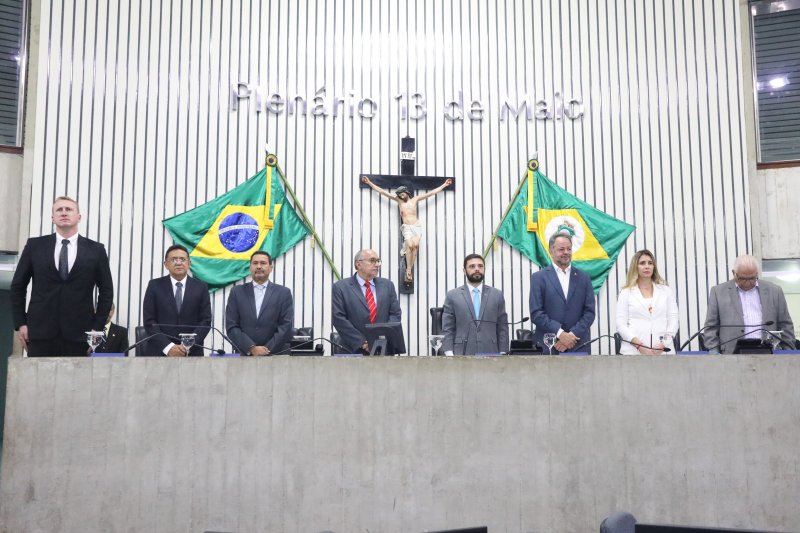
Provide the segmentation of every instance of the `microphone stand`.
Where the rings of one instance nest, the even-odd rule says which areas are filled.
[[[770,326],[774,324],[774,321],[768,321],[761,324],[745,325],[746,324],[726,325],[714,325],[704,326],[694,334],[686,341],[679,347],[678,352],[682,352],[686,346],[688,346],[690,342],[696,338],[702,333],[708,329],[727,327],[742,328],[762,328],[765,326]],[[745,335],[750,333],[748,331]],[[720,345],[716,346],[719,347]]]
[[[195,329],[206,328],[214,331],[220,334],[223,339],[230,343],[235,351],[239,353],[242,353],[241,349],[227,336],[218,328],[212,325],[203,325],[181,324],[172,324],[156,323],[154,324],[145,325],[146,328],[155,327],[179,327]],[[170,337],[162,332],[161,333],[168,337]]]
[[[661,348],[657,348],[640,343],[638,344],[633,343],[624,339],[620,338],[621,341],[634,346],[638,348],[643,347],[651,350],[664,352],[665,353],[673,351],[668,347]],[[573,351],[577,352],[581,349],[595,342],[604,338],[609,338],[613,339],[616,337],[606,334],[604,334],[589,340],[576,347]],[[568,351],[563,353],[569,353]]]

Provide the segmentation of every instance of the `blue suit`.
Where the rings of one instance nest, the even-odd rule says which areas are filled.
[[[366,341],[365,326],[369,321],[369,311],[364,294],[355,275],[334,283],[332,291],[332,324],[341,337],[341,344],[352,353],[360,353],[362,344]],[[377,312],[376,323],[391,322],[399,322],[401,318],[401,310],[394,284],[389,280],[381,278],[374,278],[377,306]]]
[[[589,340],[589,331],[595,317],[595,297],[591,281],[588,275],[572,266],[570,274],[569,294],[565,297],[554,267],[551,265],[531,275],[530,302],[531,320],[537,326],[533,339],[535,343],[544,346],[543,337],[545,333],[557,333],[559,329],[571,332],[579,339],[578,344]]]

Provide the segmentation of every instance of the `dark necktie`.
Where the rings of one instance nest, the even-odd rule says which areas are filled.
[[[370,317],[370,323],[375,323],[377,315],[377,310],[375,300],[369,283],[365,283],[365,295]]]
[[[62,280],[66,280],[68,276],[69,272],[68,245],[69,247],[70,241],[67,239],[62,239],[62,247],[59,256],[59,273]]]
[[[177,308],[180,313],[180,310],[182,305],[183,291],[182,289],[183,285],[181,282],[177,282],[176,285],[175,299]]]

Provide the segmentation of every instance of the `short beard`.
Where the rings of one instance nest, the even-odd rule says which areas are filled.
[[[477,273],[473,274],[467,274],[467,280],[471,283],[479,283],[483,281],[484,277],[485,276],[481,273]]]

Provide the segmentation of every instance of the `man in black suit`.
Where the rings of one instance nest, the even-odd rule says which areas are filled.
[[[115,307],[113,303],[104,329],[104,341],[96,348],[95,352],[102,353],[123,353],[127,350],[129,345],[128,334],[128,329],[112,322],[113,317],[115,313]]]
[[[261,356],[283,353],[289,350],[289,342],[293,334],[294,307],[291,290],[268,280],[273,267],[271,256],[263,251],[257,251],[251,255],[250,264],[251,282],[233,287],[226,306],[226,331],[242,355]]]
[[[366,323],[399,322],[401,319],[401,310],[393,282],[379,277],[381,261],[376,251],[369,249],[358,251],[354,259],[355,273],[352,277],[341,280],[335,283],[332,290],[332,324],[341,337],[341,345],[352,353],[369,353],[370,349],[366,339]]]
[[[187,249],[179,244],[168,247],[165,257],[164,266],[169,271],[169,275],[151,280],[146,290],[143,303],[143,321],[149,335],[157,335],[149,343],[144,355],[191,356],[203,356],[203,351],[199,345],[203,344],[211,323],[211,312],[209,291],[206,284],[188,275],[191,263]],[[188,352],[180,343],[180,333],[196,333],[195,344]]]
[[[103,245],[79,235],[78,226],[81,216],[77,202],[69,197],[58,197],[52,207],[52,220],[57,230],[54,234],[28,239],[19,260],[10,288],[13,321],[21,343],[30,357],[43,356],[87,356],[86,331],[102,331],[113,301],[113,283],[107,254]],[[27,288],[32,279],[31,300],[26,312]],[[98,291],[96,306],[94,300],[95,287]]]

